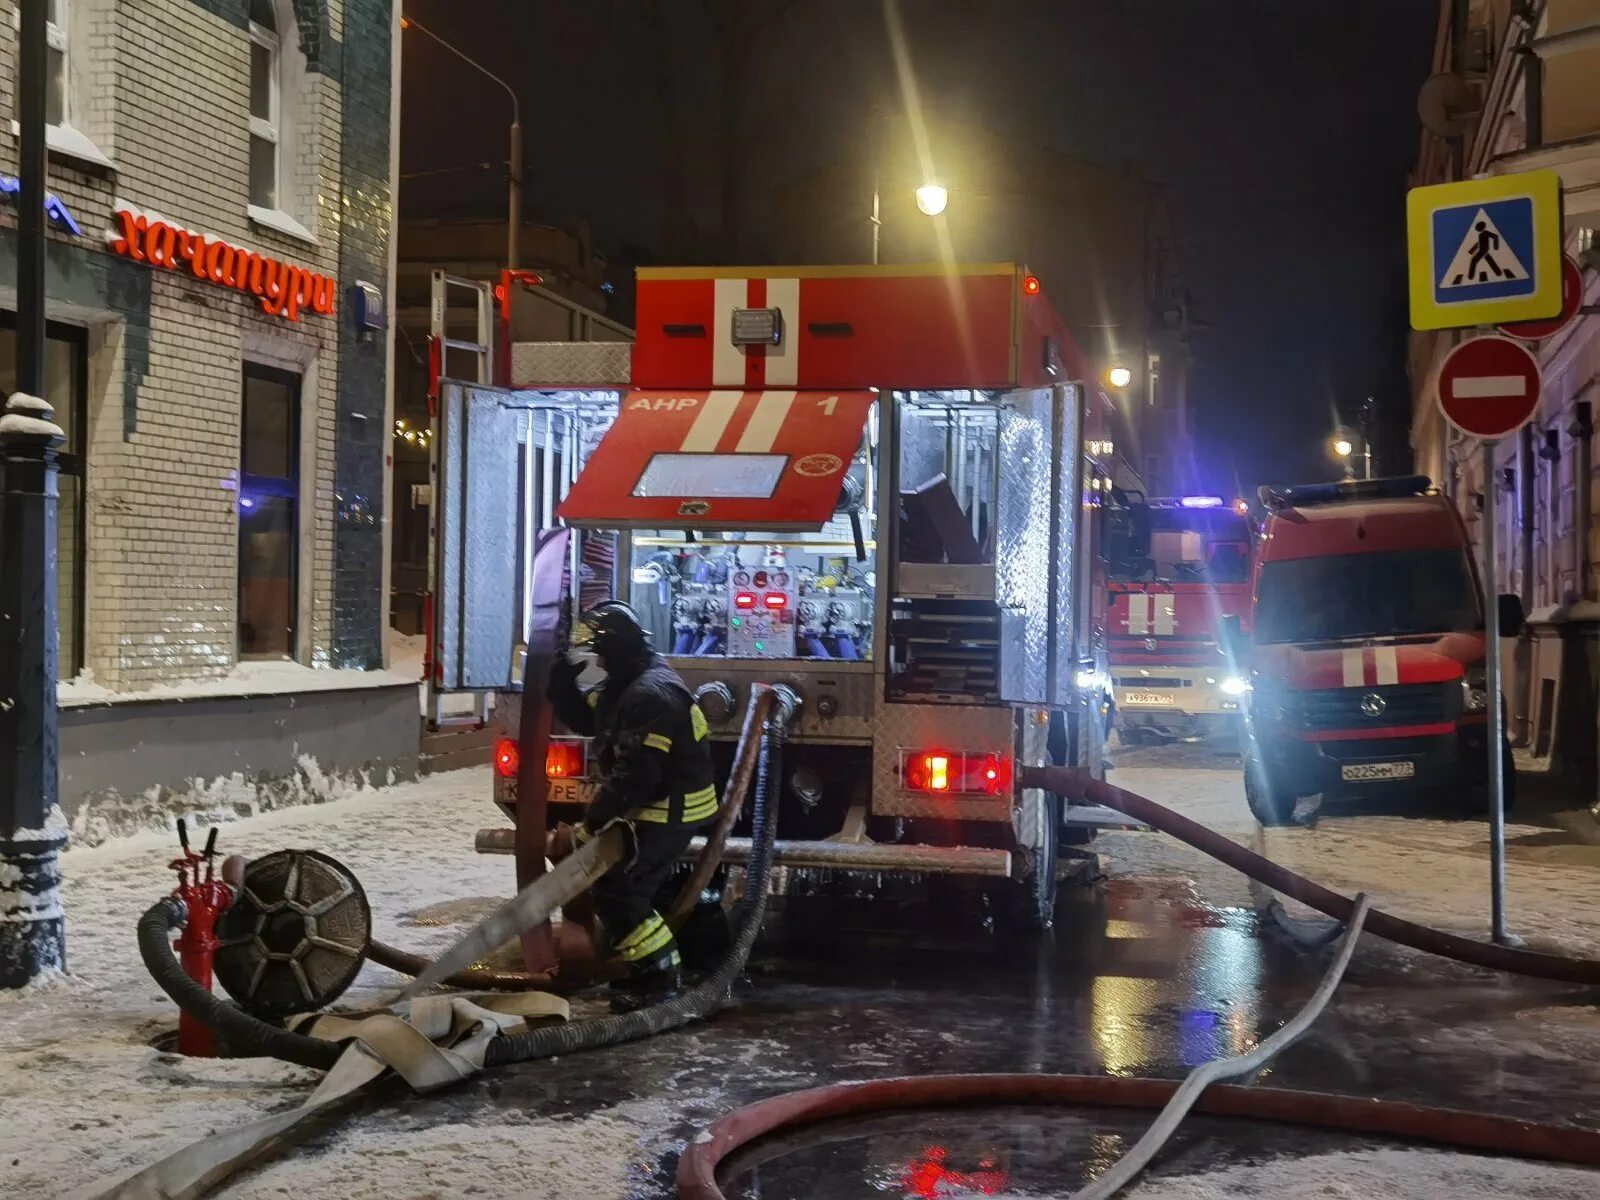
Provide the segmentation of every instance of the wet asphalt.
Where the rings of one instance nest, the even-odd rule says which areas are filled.
[[[933,1072],[1060,1072],[1177,1078],[1204,1061],[1249,1049],[1299,1009],[1332,960],[1332,946],[1309,946],[1251,910],[1209,907],[1179,882],[1133,879],[1081,882],[1063,891],[1053,930],[1029,935],[985,919],[985,899],[953,884],[869,901],[791,897],[777,903],[735,1002],[706,1023],[643,1043],[502,1070],[425,1104],[417,1119],[472,1119],[488,1110],[516,1109],[528,1117],[579,1117],[667,1097],[657,1126],[642,1135],[632,1200],[669,1197],[681,1145],[727,1110],[774,1094],[831,1082]],[[1508,1114],[1533,1120],[1594,1125],[1600,1078],[1592,1040],[1561,1050],[1561,1013],[1600,1003],[1593,990],[1502,977],[1419,955],[1366,937],[1328,1013],[1259,1077],[1262,1083]],[[1062,1198],[1117,1158],[1148,1124],[1148,1114],[1075,1110],[993,1109],[890,1115],[870,1121],[817,1127],[751,1148],[726,1166],[724,1191],[747,1200],[983,1196]],[[1367,1140],[1307,1130],[1198,1118],[1190,1120],[1154,1171],[1158,1175],[1373,1144]]]

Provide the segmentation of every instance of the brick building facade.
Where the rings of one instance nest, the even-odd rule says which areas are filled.
[[[64,777],[71,771],[76,725],[139,710],[176,691],[206,697],[226,720],[282,694],[358,692],[385,663],[387,459],[392,408],[387,332],[358,329],[350,289],[362,282],[384,297],[392,291],[393,149],[399,14],[389,0],[50,0],[49,187],[53,195],[47,273],[50,323],[46,389],[69,439],[63,450],[60,554]],[[0,20],[0,175],[15,173],[16,4]],[[175,760],[166,767],[137,770],[117,788],[179,794],[207,771]],[[15,307],[15,212],[0,209],[0,324]],[[296,766],[266,746],[234,755],[241,779],[262,785]],[[13,386],[15,358],[10,330],[0,330],[0,384]],[[63,779],[63,803],[105,791],[94,782]],[[94,752],[105,758],[122,740],[100,727]],[[324,703],[318,721],[336,730],[337,714]],[[410,735],[414,760],[415,696],[410,696]],[[372,718],[371,695],[355,706]]]

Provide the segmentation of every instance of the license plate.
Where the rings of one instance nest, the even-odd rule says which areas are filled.
[[[1175,704],[1175,696],[1171,693],[1144,691],[1129,691],[1124,694],[1122,703],[1129,705],[1171,706]]]
[[[1396,762],[1348,764],[1341,765],[1341,778],[1345,781],[1366,781],[1403,779],[1415,777],[1415,763],[1410,761],[1398,761]]]
[[[555,779],[548,781],[548,802],[553,803],[588,805],[592,800],[597,786],[593,781],[580,779]]]

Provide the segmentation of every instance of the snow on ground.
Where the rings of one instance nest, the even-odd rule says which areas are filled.
[[[160,684],[133,692],[117,692],[98,683],[92,670],[87,669],[58,686],[58,704],[64,708],[135,701],[185,700],[373,688],[411,683],[419,678],[420,656],[417,670],[409,670],[409,663],[389,672],[352,669],[314,668],[290,661],[254,661],[237,663],[228,673],[219,676]]]
[[[202,1135],[296,1103],[308,1093],[314,1073],[269,1061],[192,1061],[149,1049],[148,1039],[175,1026],[176,1013],[139,963],[132,926],[141,912],[171,888],[175,838],[148,833],[65,854],[70,974],[0,997],[0,1195],[60,1196],[153,1161]],[[638,1192],[641,1162],[652,1164],[677,1109],[664,1093],[582,1116],[545,1117],[494,1108],[469,1125],[353,1118],[322,1138],[336,1151],[287,1157],[217,1193],[235,1200],[434,1197],[462,1195],[466,1178],[495,1181],[480,1193],[515,1200],[625,1196]],[[488,770],[476,769],[354,795],[324,805],[264,812],[224,827],[221,850],[252,856],[288,846],[315,846],[345,861],[362,881],[373,907],[376,936],[428,954],[460,931],[422,912],[450,901],[508,894],[509,861],[472,852],[473,831],[502,821],[490,802]],[[1326,819],[1316,829],[1272,830],[1264,837],[1267,854],[1338,889],[1366,888],[1397,913],[1481,934],[1486,907],[1481,823],[1359,817]],[[1467,1195],[1557,1200],[1593,1195],[1593,1176],[1470,1157],[1388,1149],[1245,1166],[1153,1181],[1136,1194],[1154,1200],[1201,1200],[1236,1196],[1453,1200]],[[1515,925],[1575,949],[1600,943],[1594,867],[1540,858],[1532,851],[1511,858],[1511,909]],[[1107,834],[1096,843],[1112,876],[1168,879],[1194,897],[1217,905],[1251,904],[1251,892],[1238,876],[1163,836]],[[1256,836],[1233,770],[1126,768],[1116,780],[1249,844]],[[398,978],[370,964],[341,1005],[358,1008],[390,992]],[[1526,1036],[1560,1045],[1567,1033],[1593,1035],[1592,1013],[1551,1009],[1547,1015],[1583,1024],[1579,1030],[1537,1021]],[[1513,824],[1511,839],[1544,832]]]
[[[1409,1149],[1385,1149],[1277,1158],[1265,1163],[1237,1165],[1198,1174],[1149,1180],[1127,1191],[1128,1200],[1457,1200],[1500,1198],[1523,1200],[1590,1200],[1595,1195],[1596,1177],[1593,1171],[1506,1159]]]
[[[1377,907],[1418,922],[1477,937],[1487,937],[1490,911],[1487,821],[1397,815],[1324,815],[1314,827],[1260,828],[1245,803],[1240,770],[1119,766],[1111,776],[1118,786],[1179,809],[1185,815],[1291,869],[1347,894],[1367,890]],[[1508,927],[1531,947],[1580,954],[1600,954],[1600,856],[1555,845],[1551,829],[1517,822],[1514,815],[1506,824]],[[1176,874],[1192,880],[1195,899],[1221,906],[1251,905],[1253,887],[1241,874],[1164,835],[1114,832],[1101,835],[1094,844],[1111,876]],[[1307,915],[1311,911],[1287,902],[1294,916]]]

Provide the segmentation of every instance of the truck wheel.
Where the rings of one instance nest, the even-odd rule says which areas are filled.
[[[1245,796],[1250,809],[1261,825],[1271,827],[1286,826],[1293,822],[1295,799],[1294,795],[1286,795],[1273,788],[1264,768],[1259,763],[1247,761],[1245,768]]]

